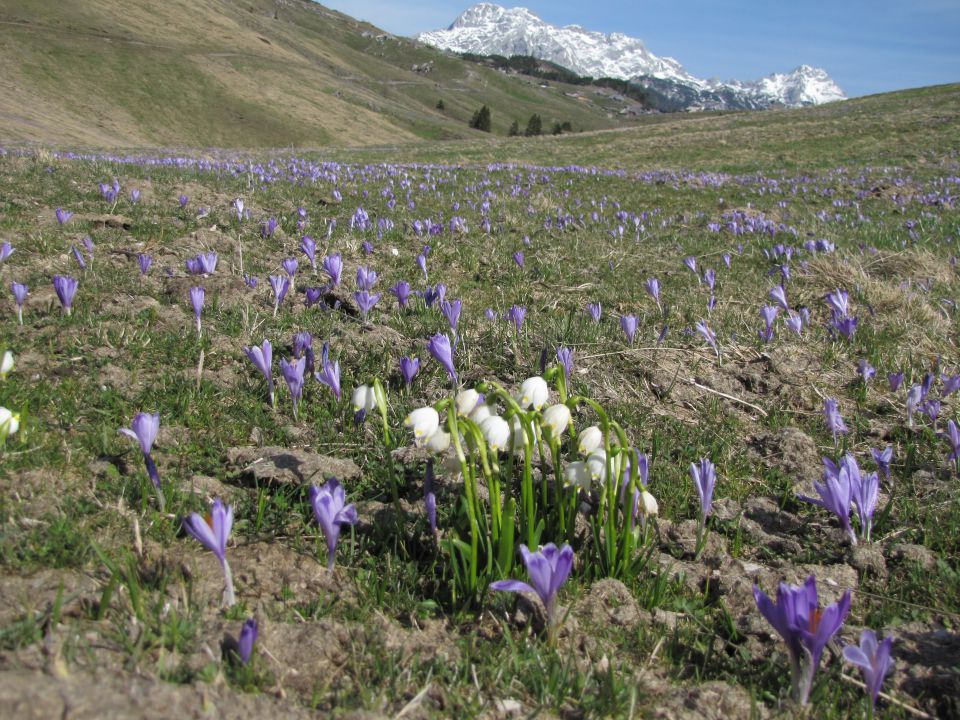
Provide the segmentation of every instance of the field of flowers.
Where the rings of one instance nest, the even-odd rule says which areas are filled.
[[[960,717],[960,354],[959,347],[960,173],[955,169],[839,168],[814,175],[612,171],[577,166],[349,164],[279,154],[259,160],[214,156],[100,156],[7,152],[0,157],[0,591],[0,715],[12,717],[309,717],[319,713],[355,717]]]

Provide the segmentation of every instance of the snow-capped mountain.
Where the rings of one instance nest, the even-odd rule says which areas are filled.
[[[755,81],[734,81],[704,80],[691,75],[676,59],[654,55],[641,40],[618,33],[607,34],[587,30],[577,25],[558,27],[547,23],[525,8],[507,9],[491,3],[481,3],[468,8],[447,29],[421,33],[416,39],[438,48],[481,55],[527,55],[555,63],[583,76],[608,77],[634,81],[665,101],[671,109],[690,108],[756,108],[779,104],[790,106],[817,104],[846,98],[844,93],[824,70],[803,65],[788,73],[777,73]]]

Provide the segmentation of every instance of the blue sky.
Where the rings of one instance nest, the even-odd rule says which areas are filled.
[[[579,24],[590,30],[624,33],[642,39],[654,54],[674,57],[696,76],[749,80],[777,71],[788,71],[802,63],[825,68],[849,96],[960,81],[960,0],[792,0],[638,0],[624,2],[569,0],[529,0],[499,3],[509,7],[522,5],[554,25]],[[323,4],[397,34],[406,35],[445,27],[474,2],[470,0],[325,0]]]

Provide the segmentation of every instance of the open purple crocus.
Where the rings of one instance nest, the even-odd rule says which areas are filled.
[[[193,513],[183,521],[183,529],[214,554],[220,563],[224,574],[225,585],[224,596],[224,603],[228,608],[236,603],[231,571],[226,556],[226,548],[232,528],[233,516],[232,506],[225,506],[218,497],[213,502],[210,514],[206,517],[202,517],[197,513]]]
[[[307,257],[314,272],[316,271],[316,242],[308,235],[304,235],[301,240],[300,249]]]
[[[547,616],[548,637],[552,637],[552,633],[556,619],[556,597],[559,590],[568,577],[572,569],[574,556],[571,546],[567,543],[561,548],[550,542],[538,552],[530,552],[526,545],[520,544],[520,551],[530,579],[530,584],[517,580],[503,580],[492,583],[489,589],[510,592],[531,592],[537,594],[544,606]]]
[[[143,455],[147,472],[156,492],[159,505],[162,511],[165,503],[158,471],[156,465],[151,456],[152,447],[159,432],[160,418],[159,413],[147,413],[139,412],[135,415],[130,428],[121,428],[118,432],[137,440]]]
[[[411,288],[408,282],[404,281],[398,281],[395,286],[389,289],[389,292],[396,297],[400,308],[406,308],[408,304]]]
[[[839,411],[836,399],[832,398],[825,398],[824,403],[823,412],[826,424],[833,438],[835,446],[837,445],[838,437],[840,435],[848,433],[848,429]]]
[[[381,298],[381,293],[371,293],[365,289],[354,292],[354,299],[359,309],[363,322],[366,322],[369,313]]]
[[[850,610],[851,598],[850,590],[845,591],[839,601],[824,608],[820,608],[815,577],[811,575],[801,587],[783,583],[779,584],[776,604],[755,585],[753,591],[758,609],[786,643],[791,663],[792,688],[795,700],[802,705],[806,705],[809,699],[813,678],[826,645],[842,626]]]
[[[323,532],[326,540],[328,552],[328,570],[334,570],[336,550],[342,524],[354,525],[358,519],[357,513],[353,504],[345,504],[345,492],[343,488],[335,478],[331,478],[326,484],[318,488],[312,485],[308,492],[309,500],[314,512],[315,517]]]
[[[889,636],[879,643],[873,630],[864,629],[860,637],[859,646],[848,645],[843,648],[843,657],[846,661],[859,667],[863,674],[867,693],[871,706],[871,716],[876,704],[883,682],[893,665],[891,654],[893,637]]]
[[[817,505],[831,512],[838,517],[844,530],[850,539],[852,546],[857,544],[856,536],[853,530],[850,518],[850,508],[854,493],[860,482],[860,471],[854,459],[849,455],[842,458],[840,464],[836,465],[828,459],[824,459],[825,470],[822,483],[814,482],[814,487],[820,497],[816,498],[798,494],[798,499]]]

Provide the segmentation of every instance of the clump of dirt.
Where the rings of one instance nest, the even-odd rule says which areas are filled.
[[[227,464],[236,471],[235,478],[241,482],[255,486],[270,485],[276,486],[287,485],[303,485],[313,483],[322,483],[330,477],[335,477],[342,482],[358,479],[361,474],[360,468],[351,460],[322,455],[306,449],[266,446],[268,447],[238,447],[227,449]]]

